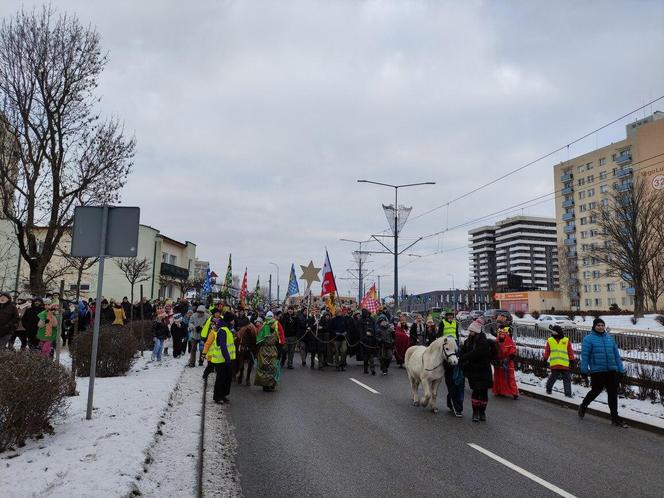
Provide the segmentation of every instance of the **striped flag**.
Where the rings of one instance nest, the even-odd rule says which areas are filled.
[[[325,261],[323,269],[323,280],[321,288],[321,297],[331,293],[337,292],[337,288],[335,279],[331,265],[328,253],[326,249],[326,254]]]
[[[226,274],[224,282],[222,287],[221,294],[221,298],[227,298],[229,294],[230,289],[232,286],[232,264],[231,259],[232,255],[229,253],[229,260]]]
[[[299,286],[296,277],[294,266],[292,263],[290,274],[288,288],[287,292],[286,297],[289,297],[294,295],[299,294]]]
[[[245,268],[245,270],[239,297],[239,301],[241,306],[244,307],[247,294],[247,268]]]
[[[367,293],[363,298],[361,302],[361,308],[367,309],[371,314],[375,314],[379,310],[380,306],[377,296],[376,288],[374,283],[371,287]]]

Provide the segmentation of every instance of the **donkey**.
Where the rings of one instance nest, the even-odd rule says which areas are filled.
[[[245,363],[247,366],[246,386],[250,386],[250,378],[254,363],[254,361],[257,351],[256,339],[257,333],[255,326],[250,323],[240,328],[237,333],[237,366],[238,370],[237,375],[237,380],[238,384],[242,384],[244,375],[244,371]]]
[[[422,346],[411,346],[405,353],[405,364],[412,391],[413,406],[424,406],[430,409],[434,414],[439,412],[436,404],[438,388],[444,376],[443,362],[453,366],[458,365],[457,345],[453,336],[444,336],[433,341],[428,347]],[[418,389],[421,383],[425,394],[423,398],[419,398]]]

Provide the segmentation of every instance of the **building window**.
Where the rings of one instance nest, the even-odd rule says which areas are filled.
[[[607,199],[603,199],[600,201],[600,205],[603,207],[608,207],[609,203],[609,200]]]
[[[607,179],[607,175],[608,176],[606,171],[601,171],[599,175],[599,179],[600,181],[605,180]]]
[[[621,303],[624,307],[627,303],[627,299],[624,297],[622,297],[621,299]]]
[[[592,210],[596,209],[597,205],[598,204],[594,201],[588,204],[588,208],[591,210]],[[592,220],[591,221],[592,223]]]
[[[593,164],[592,162],[588,162],[587,164],[586,162],[586,170],[590,170],[593,169]]]
[[[169,262],[168,261],[168,254],[166,252],[162,252],[162,256],[161,261],[165,263]]]
[[[586,191],[580,191],[579,194],[579,199],[584,199],[586,196]]]
[[[614,305],[612,304],[616,304],[616,299],[614,298],[608,298],[607,301],[609,306]]]
[[[591,306],[592,302],[592,300],[590,299],[585,299],[585,305],[587,306]]]
[[[609,189],[608,185],[605,184],[600,186],[600,192],[603,193],[608,193]]]
[[[590,259],[589,257],[585,257],[584,259],[583,257],[583,266],[589,266],[590,264]]]
[[[583,204],[579,206],[579,208],[580,212],[584,212],[587,211],[587,205],[585,204]]]
[[[584,171],[585,171],[585,165],[582,164],[577,167],[577,172],[580,173]]]
[[[588,221],[587,218],[588,217],[581,217],[580,220],[580,224],[582,225],[586,225]]]
[[[588,238],[589,234],[589,232],[587,231],[581,231],[581,233],[580,234],[582,239]]]
[[[599,308],[602,304],[602,299],[600,298],[595,298],[594,302],[596,307],[597,305]]]
[[[587,190],[587,196],[590,197],[594,196],[595,194],[595,189],[593,188]]]
[[[579,178],[577,182],[578,185],[580,186],[585,185],[585,178]]]
[[[595,280],[596,279],[600,278],[600,271],[594,271],[592,272],[592,276]]]
[[[583,274],[583,278],[585,279],[589,279],[591,276],[592,275],[590,271],[584,271]]]
[[[174,255],[169,255],[169,264],[174,265],[176,265],[176,256]],[[170,295],[169,297],[171,297]]]
[[[599,230],[593,229],[591,230],[590,231],[590,236],[593,237],[599,236],[600,234]]]
[[[589,183],[593,183],[594,181],[594,175],[589,175],[586,180],[588,184]]]
[[[604,166],[606,163],[606,158],[600,158],[599,161],[599,166]]]
[[[610,283],[606,284],[607,287],[607,291],[611,292],[615,291],[616,286],[615,285],[614,283]]]

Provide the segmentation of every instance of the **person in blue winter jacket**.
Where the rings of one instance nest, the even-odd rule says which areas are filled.
[[[617,394],[619,382],[619,376],[625,372],[618,348],[614,340],[606,330],[605,322],[599,318],[593,321],[592,331],[583,339],[581,357],[581,376],[587,382],[589,373],[591,377],[591,389],[585,397],[578,410],[579,417],[583,418],[589,404],[605,389],[607,390],[608,403],[611,415],[612,424],[619,427],[627,427],[626,423],[618,416],[618,409]]]

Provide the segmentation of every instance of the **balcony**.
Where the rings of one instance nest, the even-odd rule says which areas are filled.
[[[617,170],[616,173],[616,177],[621,178],[631,175],[633,173],[633,169],[631,166],[627,166]]]
[[[568,246],[576,245],[576,238],[574,237],[570,237],[566,239],[564,239],[564,243],[567,247]]]
[[[569,199],[562,202],[562,207],[565,208],[569,208],[573,206],[574,205],[574,201],[573,199]]]
[[[621,183],[616,186],[616,190],[619,192],[626,192],[633,188],[633,182],[631,181],[626,181]]]
[[[573,192],[573,188],[574,187],[570,186],[562,189],[561,192],[564,195],[568,195],[572,193]]]
[[[564,213],[562,216],[562,220],[565,221],[569,221],[575,218],[575,216],[574,212],[570,212],[568,213]]]
[[[625,289],[627,295],[630,296],[635,296],[635,289],[634,287],[630,287]]]
[[[568,234],[574,233],[576,229],[575,226],[575,224],[571,224],[564,227],[564,232]]]
[[[187,280],[189,277],[189,270],[185,268],[178,267],[178,266],[162,262],[160,270],[160,274],[166,277],[174,278],[180,280]]]
[[[573,179],[573,175],[572,172],[567,172],[560,176],[562,182],[566,182],[571,180]]]
[[[615,162],[619,164],[623,164],[631,161],[632,160],[632,156],[630,151],[624,151],[617,155],[616,154]]]

